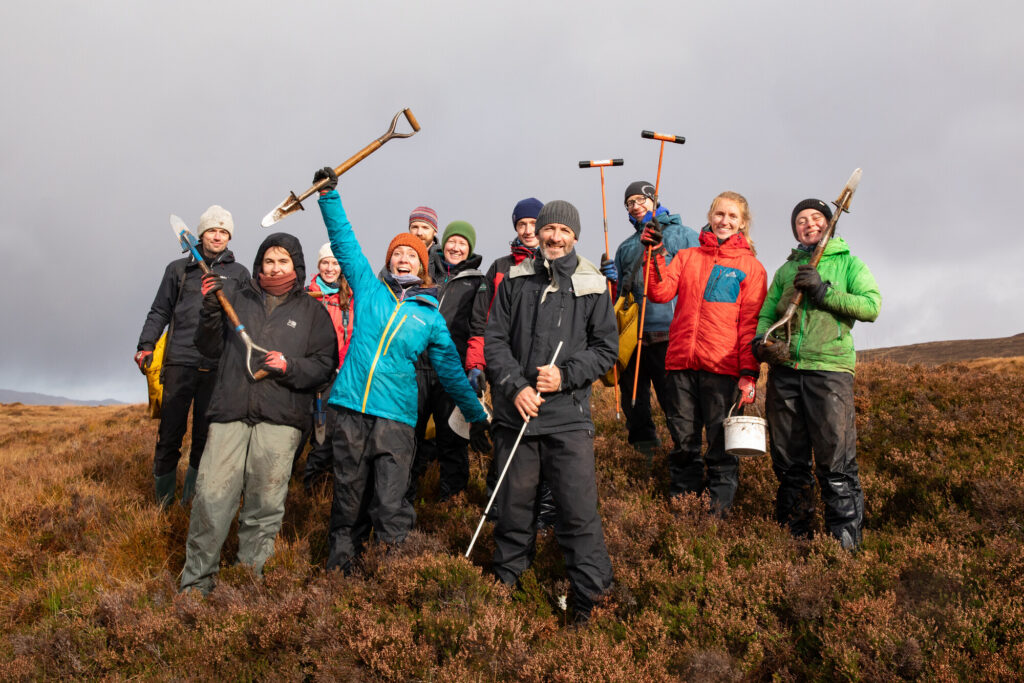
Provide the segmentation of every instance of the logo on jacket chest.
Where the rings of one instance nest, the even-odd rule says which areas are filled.
[[[298,324],[295,320],[289,319],[286,323],[288,327],[292,328],[296,328]]]

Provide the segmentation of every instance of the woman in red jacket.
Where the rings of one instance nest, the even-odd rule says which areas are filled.
[[[722,515],[731,507],[738,484],[738,459],[725,453],[722,423],[732,405],[753,403],[760,364],[753,356],[749,345],[755,333],[759,311],[766,294],[766,273],[755,253],[749,234],[751,218],[746,198],[734,192],[724,192],[714,199],[708,213],[708,223],[700,233],[700,246],[679,251],[667,266],[658,223],[652,222],[646,226],[640,240],[652,249],[652,259],[644,266],[649,269],[648,294],[652,302],[663,303],[678,297],[670,328],[666,364],[670,405],[663,406],[674,447],[669,455],[670,495],[709,492],[714,512]],[[702,430],[706,431],[707,452],[701,457]]]
[[[338,369],[342,366],[353,333],[354,313],[354,303],[350,287],[341,272],[340,265],[331,250],[330,243],[325,243],[318,252],[318,273],[314,275],[306,290],[323,304],[330,316],[337,335],[339,358]],[[333,377],[331,382],[316,395],[319,405],[314,404],[313,423],[310,428],[314,436],[317,420],[323,420],[325,437],[322,443],[314,438],[305,465],[303,476],[303,485],[308,493],[319,480],[331,478],[333,459],[332,451],[334,415],[327,403],[333,384]],[[308,434],[299,450],[299,454],[309,438]]]

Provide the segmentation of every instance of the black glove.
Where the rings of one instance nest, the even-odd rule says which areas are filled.
[[[663,239],[661,226],[655,221],[650,221],[645,224],[640,240],[645,246],[651,247],[654,252],[661,248]]]
[[[328,166],[326,166],[316,171],[313,177],[314,185],[325,178],[329,180],[320,188],[320,192],[328,192],[337,188],[338,182],[338,177],[333,168]]]
[[[202,306],[203,310],[210,311],[219,311],[220,307],[220,303],[216,292],[223,290],[223,278],[212,271],[202,275],[201,286],[201,292],[203,296]]]
[[[820,275],[815,267],[809,264],[803,264],[799,266],[793,282],[795,288],[801,291],[810,298],[815,305],[820,307],[824,300],[825,295],[829,287],[829,283],[822,281]]]
[[[789,348],[788,343],[776,340],[769,344],[765,345],[763,334],[753,338],[751,342],[751,349],[755,359],[760,362],[775,365],[783,363],[789,359]]]
[[[492,445],[489,436],[489,426],[487,422],[478,422],[470,424],[470,445],[473,450],[482,454],[490,453],[492,450]]]
[[[751,342],[751,351],[756,360],[763,363],[769,362],[769,355],[764,344],[764,337],[760,335],[754,337]]]

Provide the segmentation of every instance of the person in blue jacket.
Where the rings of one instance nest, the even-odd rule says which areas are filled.
[[[669,327],[674,315],[676,302],[675,298],[665,303],[647,302],[635,406],[631,401],[637,361],[635,350],[626,369],[619,376],[622,410],[625,416],[629,443],[649,455],[660,443],[652,417],[650,398],[652,384],[663,410],[667,402],[665,360],[668,347]],[[700,245],[697,232],[683,224],[679,215],[671,213],[661,204],[655,205],[655,186],[647,181],[639,180],[629,184],[625,191],[625,207],[635,232],[624,240],[616,251],[614,260],[602,259],[601,270],[616,285],[618,298],[631,296],[641,306],[644,290],[642,262],[646,247],[640,241],[641,232],[649,221],[657,220],[662,232],[667,266],[678,251]]]
[[[320,192],[319,204],[332,249],[353,292],[357,325],[329,400],[329,407],[336,411],[333,450],[334,494],[330,523],[328,568],[349,572],[371,530],[379,541],[392,545],[403,542],[415,522],[415,510],[404,494],[409,484],[416,445],[417,401],[416,360],[425,350],[438,377],[469,423],[487,423],[487,415],[468,381],[459,356],[438,305],[428,270],[427,249],[420,239],[408,232],[399,233],[388,246],[383,276],[379,280],[360,247],[337,192],[337,176],[329,166],[315,173],[314,182],[329,179]]]

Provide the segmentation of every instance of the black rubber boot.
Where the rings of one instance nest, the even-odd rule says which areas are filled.
[[[172,471],[162,475],[154,476],[155,494],[155,500],[162,508],[166,508],[172,504],[174,500],[176,485],[176,471]]]
[[[189,466],[187,470],[183,486],[182,497],[180,503],[182,507],[187,506],[191,501],[194,495],[195,491],[196,480],[198,475],[198,469]]]

